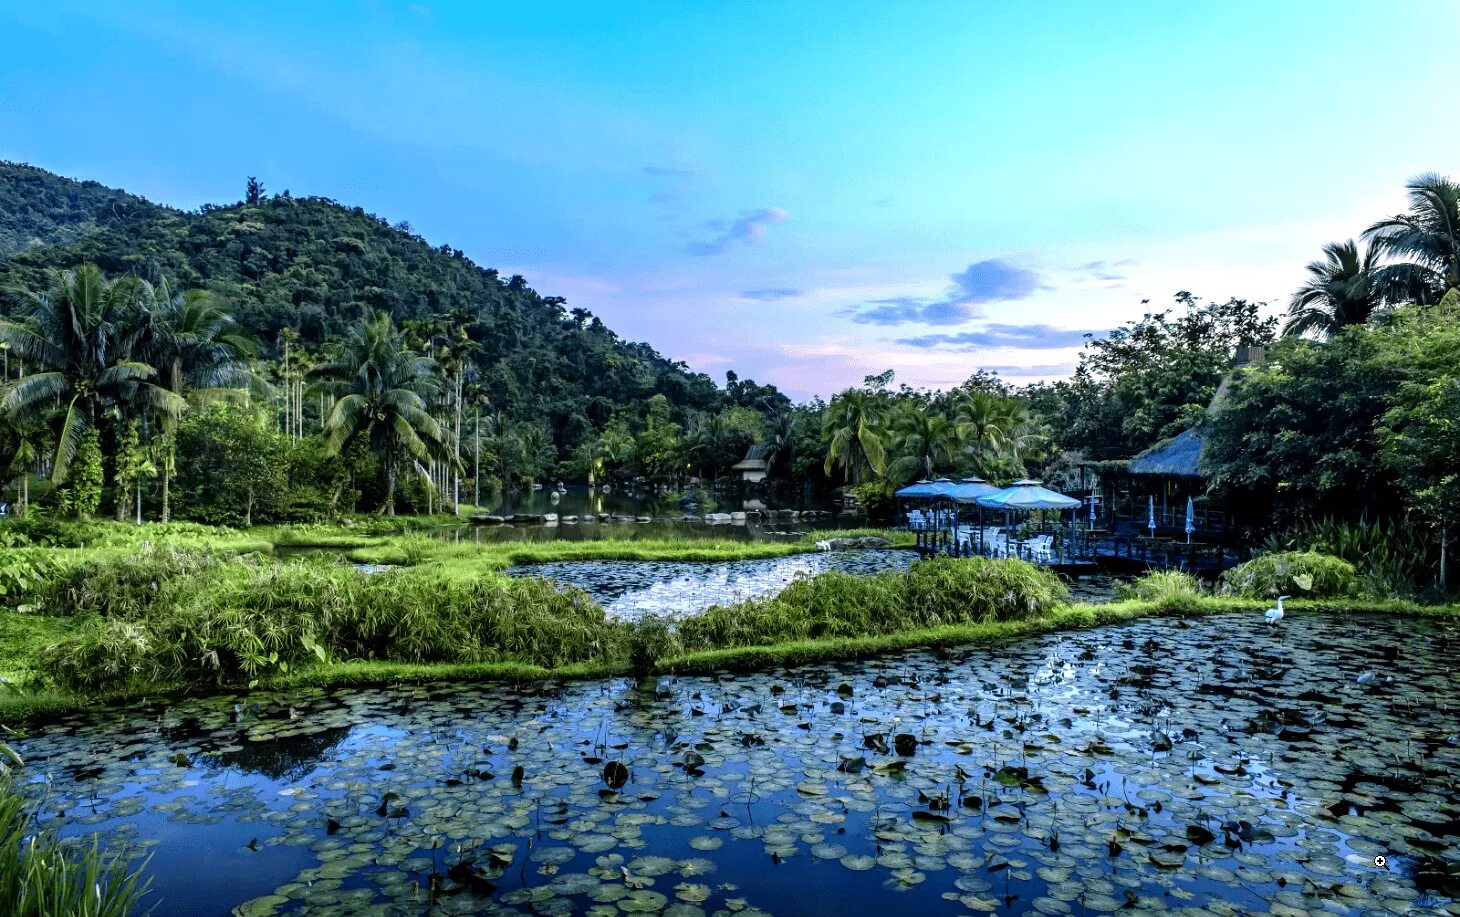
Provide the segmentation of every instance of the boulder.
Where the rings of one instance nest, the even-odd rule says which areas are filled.
[[[476,525],[502,525],[506,520],[503,516],[491,514],[475,514],[470,517],[470,521]]]
[[[653,522],[652,517],[645,515],[640,515],[635,518],[635,522],[642,524],[645,523],[649,523]]]
[[[835,538],[817,542],[818,547],[823,550],[839,551],[846,550],[879,549],[892,547],[892,542],[884,538],[873,536],[866,537],[842,538]]]
[[[560,520],[564,524],[577,524],[580,518],[576,515],[563,515]]]
[[[538,514],[514,514],[507,520],[515,524],[532,525],[544,524],[545,516]]]

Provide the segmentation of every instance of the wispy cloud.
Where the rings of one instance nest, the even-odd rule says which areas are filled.
[[[853,321],[865,324],[892,325],[916,323],[936,326],[960,324],[981,316],[980,304],[1024,299],[1046,286],[1041,275],[1035,271],[1017,266],[1001,259],[989,259],[969,265],[965,270],[951,275],[952,286],[942,298],[901,297],[874,301],[864,307],[850,309],[847,313]]]
[[[764,302],[770,302],[797,296],[801,294],[801,290],[790,288],[766,288],[743,291],[739,294],[741,298]]]
[[[717,220],[706,223],[706,228],[715,231],[716,235],[708,239],[692,242],[687,247],[687,253],[698,256],[710,256],[722,254],[738,243],[757,245],[763,241],[768,226],[788,220],[790,215],[785,209],[772,207],[744,211],[735,220]]]
[[[1128,278],[1122,269],[1136,264],[1134,259],[1127,258],[1112,262],[1103,260],[1097,260],[1085,263],[1074,269],[1073,273],[1082,280],[1091,280],[1101,282],[1113,286],[1119,286]]]
[[[1104,330],[1063,329],[1046,324],[1019,325],[991,323],[978,329],[952,334],[931,334],[898,339],[897,343],[920,348],[933,348],[962,351],[972,351],[985,348],[1008,347],[1031,350],[1057,349],[1081,346],[1088,337],[1106,334]]]

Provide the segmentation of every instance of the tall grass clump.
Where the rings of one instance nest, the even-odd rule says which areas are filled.
[[[149,600],[118,609],[116,603],[95,599],[84,611],[111,610],[89,615],[70,637],[42,651],[40,670],[59,686],[91,690],[161,683],[245,683],[309,663],[357,660],[412,662],[519,662],[548,667],[602,660],[620,651],[623,635],[586,593],[538,579],[516,579],[490,573],[474,578],[440,579],[431,567],[366,574],[345,565],[321,563],[283,563],[246,557],[199,565],[191,574],[163,580]]]
[[[125,857],[104,855],[95,836],[87,843],[59,840],[53,831],[38,830],[25,800],[8,776],[0,776],[0,912],[10,917],[125,917],[141,913],[140,902],[150,885]]]
[[[1249,598],[1271,598],[1280,595],[1319,598],[1351,596],[1358,592],[1358,576],[1354,565],[1347,560],[1312,551],[1288,551],[1261,555],[1225,572],[1222,577],[1223,590]]]
[[[233,556],[165,544],[148,544],[133,553],[88,552],[69,564],[59,565],[34,588],[34,600],[37,610],[51,615],[67,615],[79,612],[91,612],[110,617],[133,617],[146,614],[155,602],[169,593],[168,587],[178,579],[194,579],[206,571],[233,560]]]
[[[1187,607],[1205,595],[1202,584],[1195,576],[1180,570],[1158,570],[1148,572],[1132,582],[1120,584],[1116,589],[1120,598],[1154,603],[1166,610]]]
[[[1019,620],[1043,614],[1068,601],[1069,591],[1054,573],[1018,560],[970,559],[924,559],[905,571],[890,571],[867,578],[834,571],[795,581],[775,597],[753,599],[727,606],[716,606],[679,623],[679,636],[686,652],[811,639],[872,636],[963,623]]]

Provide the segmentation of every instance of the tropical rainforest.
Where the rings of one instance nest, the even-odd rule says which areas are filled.
[[[1460,487],[1460,185],[1435,174],[1412,179],[1408,211],[1378,219],[1355,240],[1326,245],[1282,313],[1245,299],[1205,300],[1189,292],[1086,345],[1070,379],[1018,388],[982,371],[948,392],[899,387],[891,370],[823,401],[794,404],[774,387],[727,373],[723,384],[617,335],[589,312],[475,263],[451,246],[432,247],[410,229],[327,199],[274,194],[249,178],[241,201],[188,213],[23,164],[0,164],[0,334],[5,392],[0,404],[0,452],[17,506],[38,502],[56,513],[238,524],[332,518],[359,512],[424,512],[482,504],[498,491],[552,478],[671,490],[724,484],[752,448],[788,501],[817,501],[845,488],[875,511],[890,506],[893,489],[916,478],[975,474],[1000,481],[1030,473],[1067,483],[1077,466],[1110,468],[1188,428],[1201,431],[1209,494],[1243,509],[1256,538],[1340,525],[1386,534],[1421,532],[1424,556],[1440,562]],[[1242,350],[1265,350],[1268,358],[1233,374],[1233,359]]]

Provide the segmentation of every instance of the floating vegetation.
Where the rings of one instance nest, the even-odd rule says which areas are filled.
[[[68,836],[100,831],[110,846],[150,848],[156,914],[809,914],[1301,914],[1460,914],[1460,687],[1451,671],[1460,632],[1445,619],[1300,615],[1278,628],[1232,626],[1234,618],[1160,619],[936,655],[925,651],[758,675],[528,686],[463,686],[214,697],[65,716],[20,742],[43,825]],[[1394,675],[1391,684],[1359,683],[1372,670]]]

